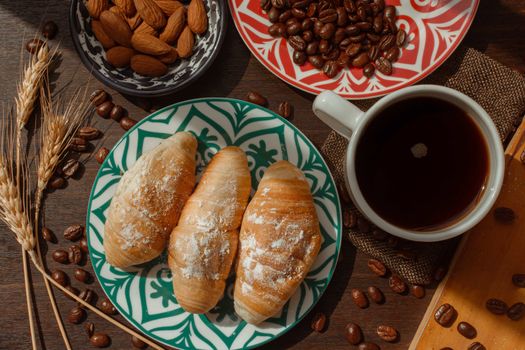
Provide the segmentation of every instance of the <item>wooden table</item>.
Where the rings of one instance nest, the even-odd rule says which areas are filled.
[[[373,276],[366,267],[366,257],[344,241],[336,273],[329,287],[313,313],[293,330],[264,348],[271,349],[349,349],[343,334],[344,325],[351,321],[361,325],[368,339],[381,344],[382,349],[406,349],[434,291],[428,290],[424,299],[396,295],[388,290],[387,281]],[[254,89],[267,96],[274,110],[282,100],[287,100],[296,108],[293,123],[307,135],[317,146],[321,146],[329,131],[311,112],[312,96],[292,88],[267,71],[249,52],[230,21],[227,36],[220,55],[209,71],[197,82],[187,89],[168,99],[150,101],[154,108],[195,97],[220,96],[243,98],[247,91]],[[20,70],[19,60],[22,43],[36,32],[42,20],[53,20],[61,27],[57,40],[61,40],[63,61],[58,70],[61,82],[72,81],[73,86],[89,85],[90,90],[103,86],[82,66],[70,40],[67,21],[69,1],[42,1],[34,0],[18,1],[0,0],[0,78],[0,98],[3,103],[12,103]],[[483,0],[476,19],[464,43],[517,70],[525,73],[525,42],[524,38],[525,2],[518,0]],[[0,323],[3,328],[0,332],[0,349],[30,349],[30,342],[19,246],[4,227],[0,226]],[[45,224],[59,236],[59,245],[49,245],[50,252],[61,246],[69,246],[62,237],[63,229],[71,224],[84,222],[89,192],[98,168],[94,158],[85,162],[85,171],[81,179],[70,181],[67,188],[49,194],[45,201]],[[51,350],[64,348],[54,320],[40,276],[33,270],[33,280],[39,320],[42,347]],[[371,305],[367,310],[360,310],[351,302],[350,289],[354,287],[364,289],[370,285],[376,285],[386,293],[385,305]],[[90,313],[88,320],[94,322],[97,330],[106,332],[112,337],[112,349],[129,349],[131,337]],[[109,148],[125,133],[116,123],[95,118],[96,126],[106,132],[102,144]],[[140,107],[150,103],[128,99],[112,91],[114,100],[129,110],[130,116],[139,119],[149,114]],[[64,321],[74,349],[90,349],[83,327]],[[394,325],[401,333],[399,342],[392,344],[381,343],[374,332],[378,324]],[[318,310],[327,314],[329,320],[326,332],[320,334],[310,331],[311,316]],[[56,292],[60,310],[64,318],[74,303]],[[104,295],[95,281],[91,286],[99,296]],[[64,266],[64,271],[73,273],[74,266]],[[48,258],[50,268],[56,267],[56,263]],[[82,288],[79,282],[73,281],[74,286]]]

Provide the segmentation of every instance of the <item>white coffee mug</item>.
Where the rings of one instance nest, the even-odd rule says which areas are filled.
[[[453,89],[434,85],[417,85],[396,91],[382,98],[377,102],[365,113],[354,105],[331,91],[325,91],[316,98],[313,104],[313,111],[320,119],[337,132],[349,140],[349,144],[346,153],[345,175],[346,186],[356,206],[364,216],[381,229],[396,236],[409,240],[430,242],[448,239],[459,235],[469,230],[483,219],[494,205],[503,183],[505,165],[503,148],[496,128],[492,120],[484,109],[469,97]],[[463,217],[447,226],[424,232],[401,228],[386,221],[373,210],[364,197],[357,181],[355,163],[357,146],[371,120],[377,116],[387,107],[399,101],[416,97],[431,97],[444,100],[455,105],[467,113],[478,125],[487,144],[489,156],[489,171],[483,194],[472,210]]]

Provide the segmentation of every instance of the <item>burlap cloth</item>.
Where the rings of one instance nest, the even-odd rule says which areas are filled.
[[[502,65],[483,54],[471,48],[461,48],[437,70],[420,83],[443,85],[460,91],[477,101],[488,113],[493,119],[497,127],[503,143],[512,135],[525,109],[525,78],[520,74]],[[381,237],[373,227],[369,229],[364,225],[360,225],[361,232],[356,225],[349,229],[345,229],[345,234],[356,247],[371,256],[380,260],[393,271],[411,283],[427,285],[432,282],[435,270],[440,266],[447,266],[456,248],[459,238],[435,243],[418,243],[395,239],[393,236]],[[343,137],[332,131],[322,147],[322,151],[340,188],[344,188],[343,183],[345,156],[347,142]],[[371,100],[351,101],[365,111],[378,99]],[[344,209],[360,216],[350,202]]]

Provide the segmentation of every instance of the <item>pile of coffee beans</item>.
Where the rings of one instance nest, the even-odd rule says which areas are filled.
[[[268,29],[269,35],[286,38],[293,50],[293,60],[295,64],[302,65],[308,62],[315,67],[323,71],[326,76],[333,79],[343,67],[353,67],[362,69],[364,77],[372,78],[376,69],[386,75],[392,75],[392,63],[398,60],[406,40],[406,32],[396,26],[396,10],[394,6],[386,6],[384,0],[261,0],[261,7],[266,13],[271,24]]]

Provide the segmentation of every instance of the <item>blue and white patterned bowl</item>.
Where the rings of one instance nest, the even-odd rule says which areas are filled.
[[[219,52],[226,34],[226,26],[228,13],[225,2],[221,0],[208,0],[204,1],[207,11],[209,27],[205,35],[197,35],[193,54],[190,58],[179,60],[170,66],[166,75],[157,78],[145,77],[133,72],[131,68],[119,69],[113,67],[107,62],[104,50],[91,31],[91,19],[88,13],[83,0],[72,0],[69,17],[71,34],[75,48],[84,64],[91,73],[104,84],[124,94],[145,97],[153,97],[167,95],[182,89],[198,79],[212,64]]]
[[[146,335],[166,345],[185,350],[205,350],[251,349],[279,337],[294,327],[317,303],[328,286],[335,269],[340,249],[342,232],[341,211],[335,183],[326,164],[318,151],[308,139],[290,123],[268,110],[244,101],[221,98],[208,98],[182,102],[158,111],[143,120],[132,129],[119,141],[103,163],[94,182],[89,202],[86,226],[90,257],[96,275],[105,293],[121,314],[133,325]],[[252,177],[252,191],[254,191],[268,166],[278,160],[286,159],[302,170],[310,184],[320,223],[323,242],[318,256],[306,278],[283,309],[281,313],[257,326],[251,325],[240,319],[234,312],[232,295],[233,283],[229,280],[224,297],[214,309],[204,315],[195,315],[185,312],[178,304],[174,296],[170,271],[167,265],[165,254],[151,262],[124,270],[115,268],[107,264],[103,247],[105,221],[108,208],[123,173],[143,154],[177,131],[190,131],[198,138],[198,175],[218,150],[228,145],[237,145],[246,152]]]

